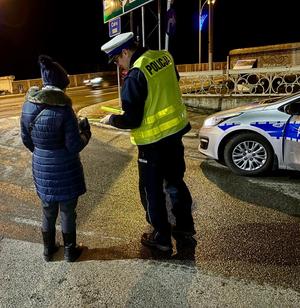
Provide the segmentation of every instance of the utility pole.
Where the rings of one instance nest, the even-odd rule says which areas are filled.
[[[142,23],[142,46],[145,47],[145,10],[144,6],[141,7]]]
[[[158,0],[158,9],[157,7],[158,11],[158,49],[161,50],[161,0]]]
[[[201,64],[202,60],[202,24],[203,24],[205,20],[202,21],[202,15],[203,9],[208,0],[204,0],[206,1],[202,4],[202,0],[199,0],[199,32],[199,42],[198,40],[199,45],[198,49],[199,53],[199,64]]]
[[[165,49],[168,50],[169,46],[169,36],[166,32],[165,37]],[[172,3],[173,5],[173,0],[168,0],[167,3],[167,13],[170,8],[171,6]]]
[[[133,21],[133,11],[131,11],[130,14],[130,32],[134,32]]]
[[[215,2],[215,0],[208,0],[209,10],[209,30],[208,49],[208,58],[209,70],[212,70],[213,68],[213,6]]]

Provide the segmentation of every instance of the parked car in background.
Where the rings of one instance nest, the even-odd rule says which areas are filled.
[[[83,81],[86,86],[92,89],[98,89],[102,87],[103,82],[103,78],[101,77],[94,77],[96,78],[88,79],[87,79]]]
[[[199,133],[200,142],[199,147],[199,151],[205,155],[222,163],[229,167],[234,173],[246,176],[252,176],[261,175],[271,170],[277,169],[300,170],[300,93],[278,98],[273,98],[232,109],[216,113],[206,118]]]

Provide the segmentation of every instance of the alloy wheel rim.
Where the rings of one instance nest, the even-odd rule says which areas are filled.
[[[262,168],[266,162],[267,158],[267,151],[263,145],[256,141],[244,141],[240,143],[233,149],[232,156],[233,163],[240,169],[246,171],[253,171]]]

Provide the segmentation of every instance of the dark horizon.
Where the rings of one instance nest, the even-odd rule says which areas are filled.
[[[108,25],[103,23],[102,0],[90,0],[83,4],[68,0],[62,1],[50,0],[3,0],[0,4],[0,76],[13,75],[18,79],[39,78],[40,74],[37,59],[39,54],[48,54],[63,65],[70,74],[85,73],[113,69],[113,66],[107,65],[107,58],[100,49],[102,44],[109,40]],[[273,1],[267,0],[262,3],[258,0],[248,1],[248,5],[237,0],[228,1],[224,0],[216,0],[214,11],[214,61],[225,61],[230,50],[234,49],[267,45],[300,42],[300,35],[297,30],[297,24],[296,11],[286,6],[275,6]],[[190,0],[188,7],[183,0],[175,0],[174,7],[177,15],[176,34],[170,41],[170,50],[177,64],[198,63],[198,0]],[[157,8],[157,0],[145,6],[145,18],[147,45],[152,49],[158,48],[158,37],[156,29],[149,38],[148,36],[156,22],[151,11],[156,12]],[[208,28],[206,23],[202,35],[202,62],[207,62],[207,36]],[[134,11],[134,33],[141,32],[140,17],[140,9]],[[122,32],[129,31],[129,14],[122,16]],[[162,8],[162,30],[165,31],[165,14],[167,0],[161,0]],[[164,49],[164,31],[162,37],[162,46]]]

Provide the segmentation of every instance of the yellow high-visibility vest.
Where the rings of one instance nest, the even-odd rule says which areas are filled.
[[[147,80],[148,88],[148,95],[145,103],[143,119],[140,127],[131,130],[131,143],[139,145],[150,144],[176,133],[185,127],[188,123],[185,105],[182,103],[181,94],[177,78],[173,59],[169,52],[165,51],[158,51],[148,50],[133,63],[133,68],[139,68],[144,74]]]

